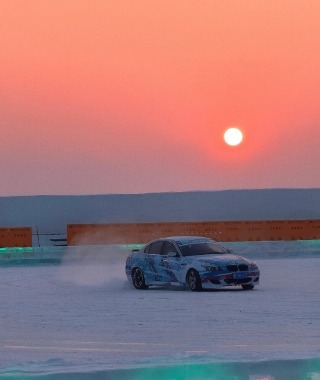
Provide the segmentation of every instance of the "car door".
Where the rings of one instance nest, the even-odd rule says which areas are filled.
[[[155,283],[159,283],[163,282],[163,274],[161,258],[162,258],[162,251],[163,243],[165,243],[161,240],[158,240],[151,243],[150,244],[148,248],[148,253],[147,257],[148,263],[148,267],[149,271],[148,276],[151,282]]]
[[[174,244],[169,241],[165,241],[163,244],[161,256],[159,265],[161,266],[162,281],[166,283],[180,283],[181,271],[180,262],[181,260],[177,250]]]

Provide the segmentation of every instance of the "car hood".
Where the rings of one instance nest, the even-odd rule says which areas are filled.
[[[211,255],[190,256],[186,257],[192,261],[197,261],[202,262],[220,264],[218,263],[229,264],[240,264],[238,263],[248,264],[252,262],[253,261],[244,258],[240,256],[232,254],[209,254]]]

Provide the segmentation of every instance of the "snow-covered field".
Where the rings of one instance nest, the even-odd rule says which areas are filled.
[[[320,214],[320,189],[264,189],[256,190],[123,195],[77,196],[0,197],[0,227],[32,226],[37,247],[23,251],[16,249],[0,250],[0,378],[5,379],[88,380],[259,380],[320,380],[320,298],[319,291],[320,241],[228,243],[227,247],[242,255],[254,258],[258,261],[261,271],[260,285],[251,292],[235,288],[197,293],[169,288],[138,291],[130,287],[125,277],[124,266],[127,250],[122,247],[84,247],[64,249],[50,246],[52,234],[65,235],[67,223],[148,222],[170,221],[318,219]]]
[[[251,249],[250,257],[256,257],[262,273],[260,285],[252,291],[243,291],[237,288],[197,293],[170,288],[139,291],[130,287],[125,277],[124,266],[127,251],[116,247],[98,247],[89,249],[85,247],[69,251],[58,265],[26,265],[0,267],[1,302],[0,307],[0,378],[21,379],[36,377],[40,379],[153,379],[171,380],[228,379],[248,380],[295,379],[320,379],[320,298],[319,291],[320,241],[312,242],[291,242],[285,243],[275,257],[272,244],[260,254],[258,243],[249,243],[238,247],[243,255]]]

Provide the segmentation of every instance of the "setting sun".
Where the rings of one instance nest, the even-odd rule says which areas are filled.
[[[233,146],[239,145],[242,142],[243,138],[243,134],[240,129],[232,127],[232,128],[227,129],[224,134],[224,140],[228,145]]]

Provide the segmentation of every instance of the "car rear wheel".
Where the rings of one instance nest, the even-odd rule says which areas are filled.
[[[133,284],[136,289],[147,289],[148,287],[145,283],[145,279],[143,271],[139,268],[134,268],[132,272],[132,280]]]
[[[191,291],[200,291],[202,290],[202,286],[200,277],[198,273],[195,269],[190,269],[187,275],[187,283]]]
[[[242,285],[243,290],[252,290],[254,287],[254,285]]]

